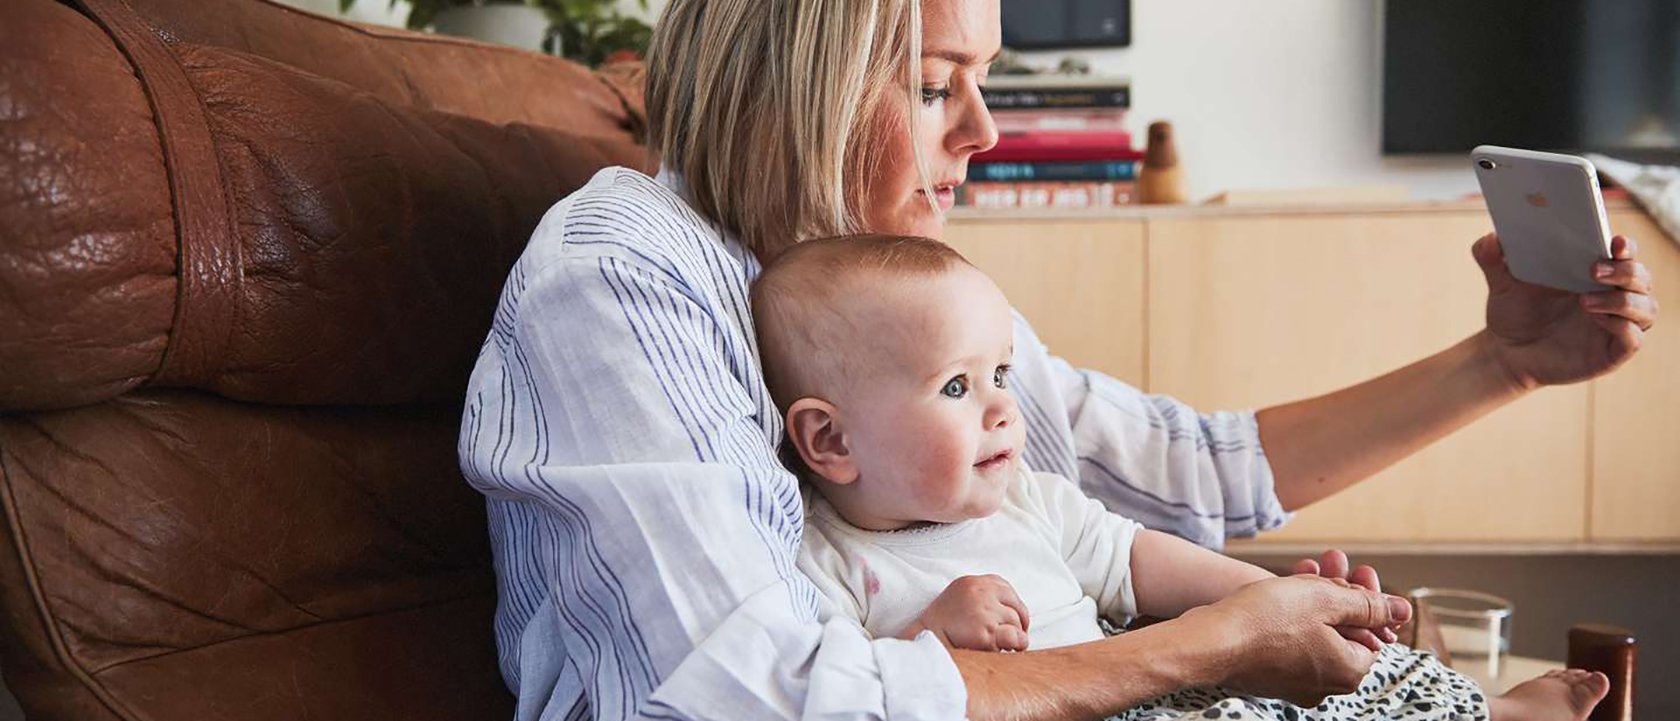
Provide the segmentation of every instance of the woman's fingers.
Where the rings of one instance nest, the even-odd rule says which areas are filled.
[[[1514,286],[1517,282],[1510,272],[1505,262],[1501,244],[1496,234],[1490,233],[1478,239],[1472,246],[1472,254],[1484,274],[1491,293],[1496,295]]]
[[[1612,237],[1611,246],[1611,254],[1613,258],[1622,259],[1628,259],[1633,257],[1637,254],[1638,244],[1636,240],[1630,237],[1621,235],[1617,235]]]
[[[1353,568],[1349,573],[1347,580],[1350,585],[1381,593],[1382,589],[1378,572],[1371,566],[1363,564]],[[1361,636],[1357,637],[1344,632],[1345,637],[1377,650],[1381,643],[1393,643],[1398,641],[1398,636],[1391,625],[1369,629],[1371,636],[1367,637]]]
[[[1615,353],[1617,358],[1624,359],[1632,355],[1639,350],[1643,342],[1645,331],[1634,322],[1621,316],[1598,314],[1593,314],[1588,316],[1598,325],[1607,331],[1615,340],[1616,346]]]
[[[1412,613],[1411,604],[1403,598],[1355,587],[1335,591],[1325,606],[1329,614],[1325,621],[1333,626],[1355,626],[1369,629],[1374,628],[1399,626],[1410,620]]]
[[[1369,629],[1356,627],[1338,627],[1337,631],[1345,638],[1361,645],[1375,652],[1380,651],[1383,644],[1376,633]]]
[[[1583,294],[1580,301],[1584,309],[1591,314],[1619,316],[1630,320],[1642,330],[1648,330],[1654,325],[1659,309],[1658,303],[1653,296],[1626,291],[1606,291]]]
[[[1650,270],[1641,262],[1629,259],[1601,261],[1594,264],[1594,279],[1603,284],[1615,286],[1634,293],[1649,294],[1652,288]]]

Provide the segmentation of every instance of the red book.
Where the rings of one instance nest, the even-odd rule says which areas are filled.
[[[1143,153],[1132,149],[1130,134],[1124,131],[1071,131],[1053,132],[1003,133],[994,149],[974,155],[971,162],[1035,162],[1058,161],[1125,161],[1143,159]]]

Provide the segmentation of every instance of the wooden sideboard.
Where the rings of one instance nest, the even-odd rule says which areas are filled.
[[[1394,369],[1451,345],[1482,327],[1486,286],[1468,248],[1492,226],[1479,202],[1285,208],[1143,207],[1081,213],[958,210],[950,221],[947,240],[995,279],[1055,352],[1080,366],[1101,370],[1153,393],[1169,394],[1202,409],[1256,408],[1323,393]],[[1648,335],[1644,349],[1620,371],[1592,382],[1541,390],[1473,424],[1362,484],[1301,511],[1287,527],[1262,537],[1258,544],[1453,545],[1654,550],[1680,550],[1680,322],[1669,317]],[[1659,298],[1680,288],[1680,247],[1628,202],[1611,203],[1611,228],[1639,240],[1641,259],[1651,268]]]

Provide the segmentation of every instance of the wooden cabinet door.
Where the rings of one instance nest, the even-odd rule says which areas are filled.
[[[1655,294],[1660,302],[1671,299],[1658,325],[1647,334],[1641,351],[1621,369],[1594,382],[1592,414],[1591,540],[1609,542],[1680,542],[1680,247],[1638,210],[1613,210],[1610,220],[1613,231],[1637,239],[1641,259],[1652,271]]]
[[[1139,387],[1143,386],[1144,254],[1142,220],[953,220],[945,239],[978,267],[992,277],[1052,351],[1075,365],[1100,370]]]
[[[1484,212],[1465,210],[1153,218],[1148,225],[1148,389],[1178,397],[1201,409],[1255,408],[1325,393],[1400,367],[1454,344],[1483,327],[1485,283],[1468,249],[1491,226]],[[1266,542],[1576,542],[1586,540],[1588,384],[1542,390],[1492,414],[1375,477],[1300,512],[1287,527],[1261,537]]]

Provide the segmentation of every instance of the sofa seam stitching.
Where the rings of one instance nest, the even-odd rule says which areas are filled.
[[[89,673],[101,674],[129,665],[207,649],[244,640],[281,635],[313,628],[357,621],[382,616],[404,613],[448,605],[483,597],[481,592],[407,606],[383,609],[284,628],[276,630],[250,633],[189,647],[172,649],[154,654],[125,659],[99,667]]]
[[[0,497],[0,506],[12,531],[16,553],[31,596],[35,603],[39,621],[59,663],[83,684],[112,714],[122,718],[135,719],[140,717],[120,704],[67,647],[44,592],[40,574],[28,551],[29,543],[21,521],[21,514],[15,496],[15,489],[4,446],[0,444],[0,490],[5,491]]]

